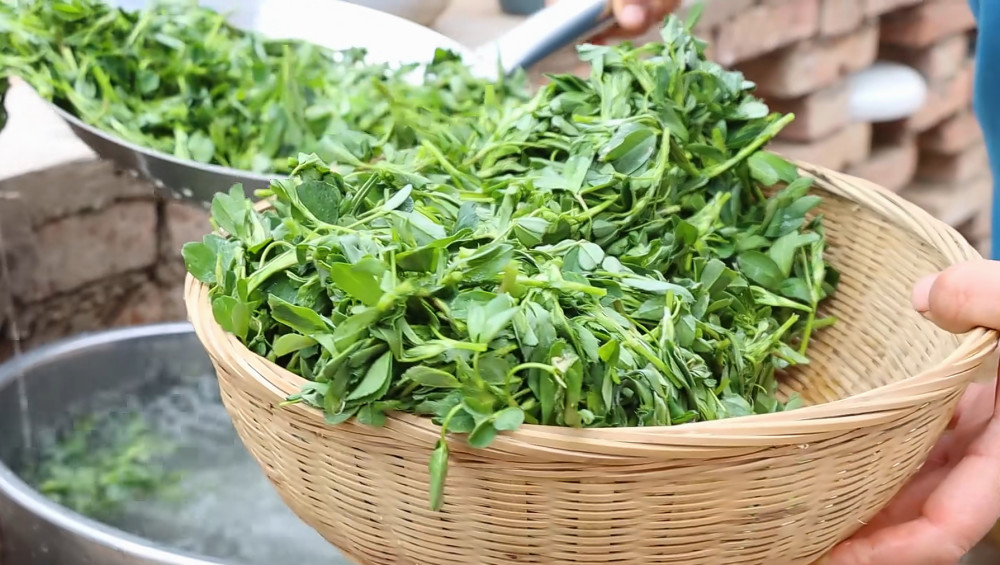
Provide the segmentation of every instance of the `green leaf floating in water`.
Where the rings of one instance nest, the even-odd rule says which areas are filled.
[[[212,213],[219,225],[230,225],[224,244],[210,239],[184,248],[189,271],[209,286],[220,324],[238,328],[245,345],[310,381],[290,402],[304,402],[323,410],[331,426],[352,419],[377,427],[393,411],[423,415],[442,427],[430,461],[430,506],[443,505],[450,435],[463,434],[471,447],[484,448],[525,424],[582,427],[665,426],[785,410],[777,392],[779,371],[807,363],[808,337],[833,321],[815,314],[837,285],[837,274],[824,259],[826,240],[809,179],[764,147],[791,117],[769,113],[741,76],[704,59],[704,47],[678,19],[665,21],[662,43],[580,47],[593,71],[588,79],[558,74],[524,104],[508,104],[489,89],[482,96],[457,84],[439,91],[460,106],[475,104],[476,112],[447,112],[428,104],[408,148],[392,141],[405,131],[342,143],[381,157],[367,164],[340,157],[330,164],[308,151],[289,161],[292,175],[260,193],[274,208],[255,212],[239,190],[219,195]],[[412,115],[409,100],[383,100],[386,115]]]
[[[99,520],[108,520],[119,514],[124,504],[136,500],[166,495],[181,477],[166,470],[164,464],[174,447],[150,429],[141,415],[100,414],[76,419],[70,431],[43,449],[38,458],[25,472],[25,477],[38,491],[51,500],[80,514]]]

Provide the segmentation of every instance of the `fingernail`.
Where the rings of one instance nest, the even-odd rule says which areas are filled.
[[[622,27],[629,29],[637,29],[644,25],[646,17],[646,11],[642,6],[635,4],[628,4],[623,8],[621,13],[618,17],[619,23]]]
[[[930,293],[938,275],[932,275],[921,278],[914,286],[912,293],[912,304],[915,310],[922,314],[926,314],[930,309]]]

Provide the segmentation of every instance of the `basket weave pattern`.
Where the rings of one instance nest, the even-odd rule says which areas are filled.
[[[189,317],[217,369],[224,402],[242,439],[291,509],[351,558],[365,564],[660,563],[691,565],[807,565],[874,516],[917,470],[945,428],[964,387],[993,365],[997,334],[981,329],[960,337],[943,332],[911,310],[908,292],[918,277],[978,255],[956,232],[899,198],[864,181],[803,165],[821,190],[832,264],[842,272],[841,286],[826,309],[839,323],[815,335],[809,367],[784,378],[783,392],[799,391],[809,406],[791,412],[661,428],[576,429],[530,426],[499,436],[488,450],[476,450],[453,438],[443,510],[428,510],[428,461],[439,431],[430,421],[411,415],[392,415],[383,429],[350,423],[328,426],[319,411],[302,406],[282,408],[276,404],[300,388],[302,379],[253,354],[213,320],[206,286],[189,277],[186,291]]]

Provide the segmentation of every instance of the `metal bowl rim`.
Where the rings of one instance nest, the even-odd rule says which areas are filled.
[[[46,522],[72,535],[96,544],[133,555],[143,559],[178,565],[232,565],[209,557],[171,548],[104,524],[51,501],[25,482],[0,461],[0,493]],[[187,322],[151,324],[87,333],[45,345],[0,364],[0,388],[10,385],[18,375],[61,356],[86,350],[98,346],[108,345],[143,338],[194,334],[193,327]]]
[[[139,145],[86,123],[69,111],[50,101],[46,100],[59,116],[70,125],[84,130],[108,142],[144,156],[166,162],[176,166],[197,169],[220,176],[226,176],[241,177],[256,182],[268,184],[273,180],[280,180],[289,176],[276,173],[272,174],[261,174],[250,171],[208,163],[203,163],[187,159],[182,159],[173,155],[154,149]]]

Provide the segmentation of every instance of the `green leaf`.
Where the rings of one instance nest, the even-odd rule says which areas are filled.
[[[458,388],[462,385],[453,374],[437,369],[420,365],[416,365],[408,369],[403,373],[402,377],[415,383],[425,386],[437,388]]]
[[[737,261],[740,271],[750,280],[769,290],[777,289],[782,284],[784,277],[778,265],[768,256],[758,251],[746,251],[738,256]]]
[[[785,159],[774,153],[767,151],[759,151],[751,156],[749,160],[752,168],[755,161],[758,167],[765,167],[774,173],[781,182],[787,183],[791,183],[795,181],[799,178],[797,167]]]
[[[438,511],[442,507],[444,488],[448,471],[449,450],[446,442],[443,439],[438,441],[433,452],[429,463],[430,485],[429,496],[431,511]]]
[[[210,163],[214,156],[216,150],[213,142],[208,136],[201,132],[195,132],[188,138],[188,150],[192,159],[201,163]]]
[[[513,431],[519,428],[522,424],[524,420],[524,411],[517,407],[508,407],[495,414],[493,418],[493,425],[497,430],[504,431]]]
[[[623,285],[633,288],[657,294],[663,294],[672,293],[686,301],[693,302],[694,298],[689,290],[679,285],[672,283],[649,278],[628,277],[621,280]]]
[[[498,430],[494,425],[492,419],[486,419],[476,425],[475,429],[470,433],[467,440],[469,445],[474,448],[480,449],[488,447],[498,434]]]
[[[580,267],[585,271],[592,271],[600,265],[601,265],[605,257],[603,249],[599,246],[589,241],[584,241],[579,243],[579,249],[578,262]]]
[[[656,148],[657,136],[653,130],[635,123],[629,123],[622,126],[607,144],[600,149],[599,158],[605,162],[612,162],[616,171],[627,175],[635,172],[648,162]]]
[[[342,196],[338,188],[332,184],[317,180],[308,180],[296,187],[297,196],[302,205],[317,219],[328,224],[335,224],[339,217],[339,209]]]
[[[808,233],[804,234],[797,232],[790,232],[775,240],[768,252],[769,256],[779,268],[784,278],[786,278],[790,276],[795,257],[796,252],[800,247],[811,244],[820,240],[820,236],[815,233]]]
[[[370,365],[362,380],[346,398],[347,401],[362,401],[369,402],[380,399],[386,392],[391,380],[392,374],[392,356],[391,352],[386,352],[379,357],[375,362]]]
[[[738,108],[730,114],[729,118],[736,120],[749,120],[763,118],[768,115],[769,110],[766,104],[758,100],[750,99],[746,99],[740,104]]]
[[[806,282],[799,278],[791,278],[781,282],[779,291],[781,295],[801,302],[805,304],[811,304],[812,300],[812,292]]]
[[[741,396],[730,394],[722,397],[721,402],[726,412],[726,417],[735,417],[748,416],[753,414],[753,409],[747,401]]]
[[[752,155],[748,161],[753,178],[765,186],[771,186],[777,184],[780,179],[778,171],[776,170],[773,161],[767,158],[768,153],[760,152]]]
[[[379,303],[383,293],[375,276],[347,263],[335,263],[328,266],[330,276],[336,287],[368,306],[374,306]]]
[[[309,337],[293,333],[289,333],[281,336],[276,339],[273,344],[273,348],[274,352],[277,357],[282,357],[298,351],[316,344],[316,340]]]
[[[375,405],[371,404],[367,404],[359,408],[356,416],[358,423],[373,427],[380,427],[384,426],[386,419],[385,413]]]
[[[271,311],[271,315],[275,321],[285,325],[301,334],[306,335],[328,332],[334,328],[324,320],[321,316],[311,309],[295,305],[282,299],[272,293],[268,298],[268,305]]]
[[[474,303],[469,306],[469,317],[468,326],[470,337],[474,342],[487,344],[497,337],[502,330],[510,323],[517,311],[510,296],[506,294],[499,294],[485,305]]]
[[[212,302],[213,314],[215,319],[225,331],[233,334],[239,338],[245,340],[249,332],[250,318],[250,310],[246,304],[231,296],[221,296],[216,298]]]
[[[182,248],[182,257],[184,261],[186,270],[199,281],[210,285],[217,283],[215,275],[217,256],[215,250],[211,248],[206,244],[202,242],[187,242]]]

